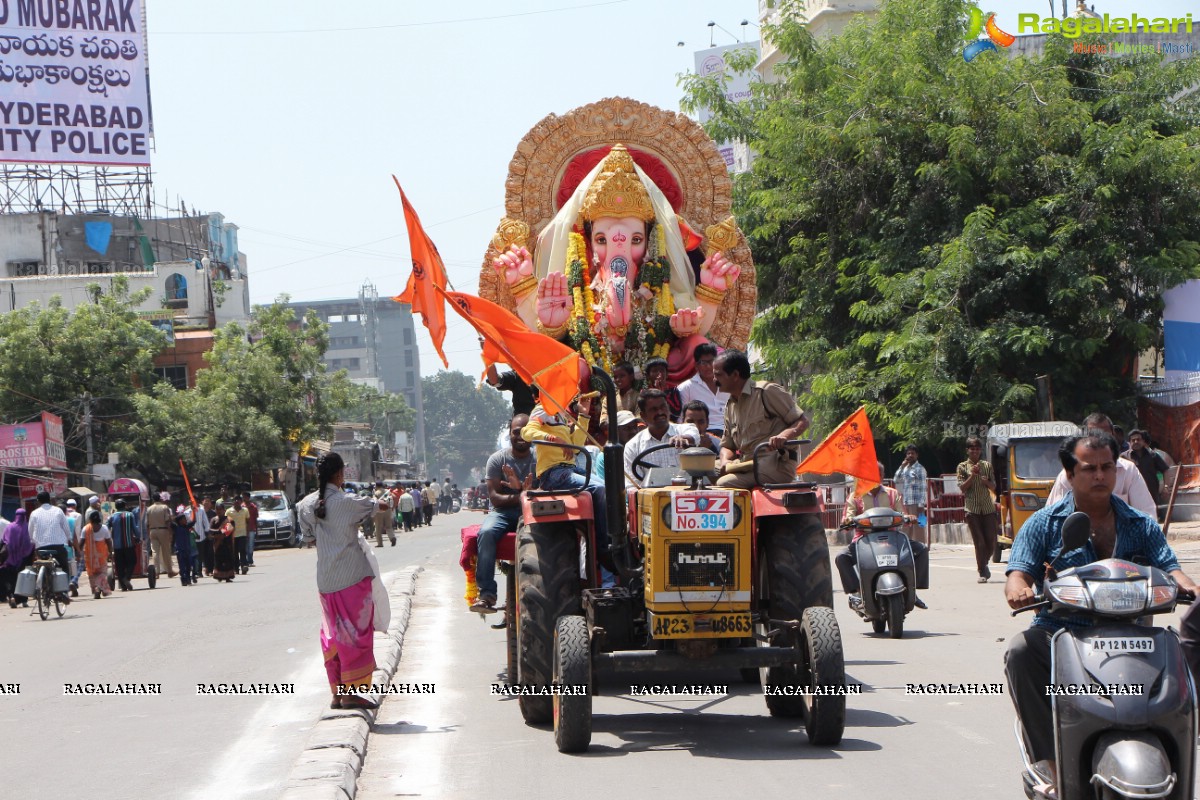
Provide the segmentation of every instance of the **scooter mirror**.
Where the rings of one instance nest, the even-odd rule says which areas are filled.
[[[1068,516],[1064,522],[1061,531],[1063,543],[1063,553],[1071,552],[1085,546],[1091,535],[1091,525],[1089,516],[1085,513],[1077,511]]]

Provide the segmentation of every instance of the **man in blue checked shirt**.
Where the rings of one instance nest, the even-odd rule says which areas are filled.
[[[1195,593],[1196,585],[1183,571],[1155,519],[1133,508],[1113,494],[1117,475],[1118,443],[1105,432],[1090,430],[1064,441],[1058,453],[1072,490],[1060,501],[1036,512],[1022,527],[1012,547],[1007,569],[1006,598],[1010,608],[1017,609],[1033,604],[1041,591],[1048,563],[1059,571],[1112,557],[1151,565],[1169,573],[1179,586],[1181,594]],[[1011,639],[1005,656],[1006,674],[1014,704],[1031,747],[1036,769],[1050,784],[1056,774],[1051,699],[1045,692],[1050,682],[1050,640],[1054,632],[1065,626],[1090,626],[1088,618],[1052,616],[1041,610],[1029,628]],[[1062,555],[1062,525],[1074,511],[1086,512],[1091,520],[1092,537],[1085,547]]]
[[[906,533],[911,540],[925,543],[925,530],[919,519],[925,512],[927,501],[927,472],[918,460],[918,449],[916,444],[910,444],[906,446],[904,459],[894,476],[894,485],[901,495],[905,514],[910,516],[915,520],[906,526]]]

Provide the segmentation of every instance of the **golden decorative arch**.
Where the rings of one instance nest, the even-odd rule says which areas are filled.
[[[485,253],[480,279],[479,295],[514,310],[513,297],[490,264],[497,254],[513,243],[528,244],[549,223],[558,209],[555,198],[565,172],[575,156],[600,146],[620,143],[652,154],[664,164],[681,188],[682,202],[678,214],[741,267],[742,274],[724,299],[708,338],[721,346],[745,350],[756,308],[757,293],[754,264],[744,236],[730,215],[732,185],[724,159],[701,126],[688,117],[627,98],[613,97],[574,109],[564,115],[549,114],[541,120],[522,138],[510,163],[506,185],[505,214]]]

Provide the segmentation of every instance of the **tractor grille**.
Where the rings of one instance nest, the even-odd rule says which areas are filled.
[[[670,542],[668,546],[668,588],[695,587],[732,587],[736,581],[736,545],[731,543],[693,542]]]

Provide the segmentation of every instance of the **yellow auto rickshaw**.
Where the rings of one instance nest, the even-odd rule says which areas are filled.
[[[1001,424],[990,427],[987,434],[986,451],[995,475],[1001,518],[1001,530],[993,557],[993,562],[1001,562],[1004,548],[1009,547],[1025,522],[1033,513],[1046,505],[1047,498],[1062,467],[1058,452],[1063,439],[1081,433],[1075,423],[1060,421]]]

